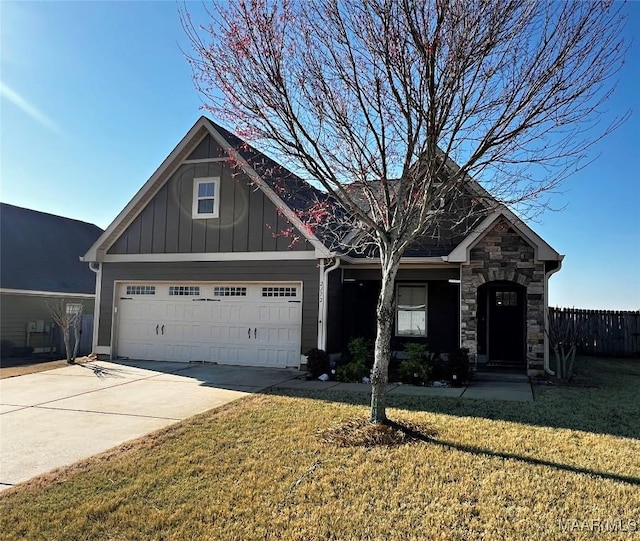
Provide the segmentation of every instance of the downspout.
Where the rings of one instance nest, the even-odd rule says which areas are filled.
[[[327,338],[328,299],[328,277],[329,273],[335,270],[340,266],[341,262],[340,258],[336,258],[335,263],[331,266],[327,268],[324,267],[324,260],[322,260],[320,270],[321,274],[320,293],[320,303],[319,312],[320,318],[319,322],[318,343],[318,349],[326,350]]]
[[[92,338],[92,352],[95,352],[98,340],[99,320],[101,292],[102,271],[101,264],[96,262],[89,262],[89,269],[96,274],[96,286],[94,304],[94,314]],[[93,266],[97,264],[97,268]]]
[[[560,257],[562,258],[558,260],[558,266],[555,268],[545,273],[544,296],[544,304],[545,308],[544,313],[544,370],[546,374],[554,376],[555,372],[550,369],[549,362],[549,348],[548,327],[549,323],[548,318],[548,294],[549,280],[550,276],[559,271],[562,266],[563,256]]]

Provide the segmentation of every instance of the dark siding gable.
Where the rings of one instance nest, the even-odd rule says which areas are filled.
[[[190,154],[187,160],[192,160],[216,158],[221,158],[226,157],[224,150],[216,143],[212,136],[208,134],[204,138],[198,145],[194,151]]]
[[[283,233],[292,226],[260,189],[252,185],[245,173],[237,173],[228,162],[210,162],[206,163],[189,163],[181,165],[143,210],[109,249],[108,254],[187,253],[206,253],[227,252],[313,250],[312,246],[302,239],[292,244],[292,237]],[[221,177],[219,218],[214,219],[192,220],[193,180],[202,177]],[[208,137],[197,147],[198,155],[203,155],[201,148]]]

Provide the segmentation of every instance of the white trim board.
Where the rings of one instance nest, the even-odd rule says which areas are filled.
[[[422,267],[427,268],[439,267],[443,268],[447,268],[452,266],[443,258],[447,256],[438,256],[434,257],[402,257],[400,261],[401,267],[408,265],[412,266],[414,268],[418,268]],[[380,258],[356,258],[349,256],[339,256],[339,258],[350,265],[361,268],[380,268]]]
[[[103,262],[107,263],[162,262],[192,262],[197,261],[208,262],[231,261],[276,261],[299,260],[314,260],[318,258],[316,252],[310,251],[294,251],[290,252],[234,252],[212,253],[163,253],[141,254],[109,254],[103,257]]]
[[[38,296],[42,296],[78,298],[84,298],[88,300],[92,300],[95,299],[95,294],[81,293],[70,293],[47,291],[28,290],[14,289],[4,288],[0,288],[0,293],[20,295]]]

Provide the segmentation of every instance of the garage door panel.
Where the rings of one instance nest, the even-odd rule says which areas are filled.
[[[156,297],[130,295],[120,301],[117,326],[118,340],[117,352],[119,356],[145,359],[196,361],[203,360],[229,364],[267,366],[295,366],[299,365],[302,314],[300,302],[291,298],[300,295],[301,288],[290,284],[281,286],[257,284],[231,286],[227,284],[197,284],[201,295],[170,295],[168,283],[155,283]],[[238,293],[230,295],[219,294],[230,291]],[[121,294],[126,286],[121,286]]]

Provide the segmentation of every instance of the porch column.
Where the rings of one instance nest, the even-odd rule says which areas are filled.
[[[481,266],[475,265],[472,263],[469,265],[462,265],[460,274],[461,278],[460,289],[460,335],[461,347],[468,349],[470,361],[475,364],[477,352],[477,278],[474,281],[474,277],[483,277],[473,273],[474,268],[481,270]]]

